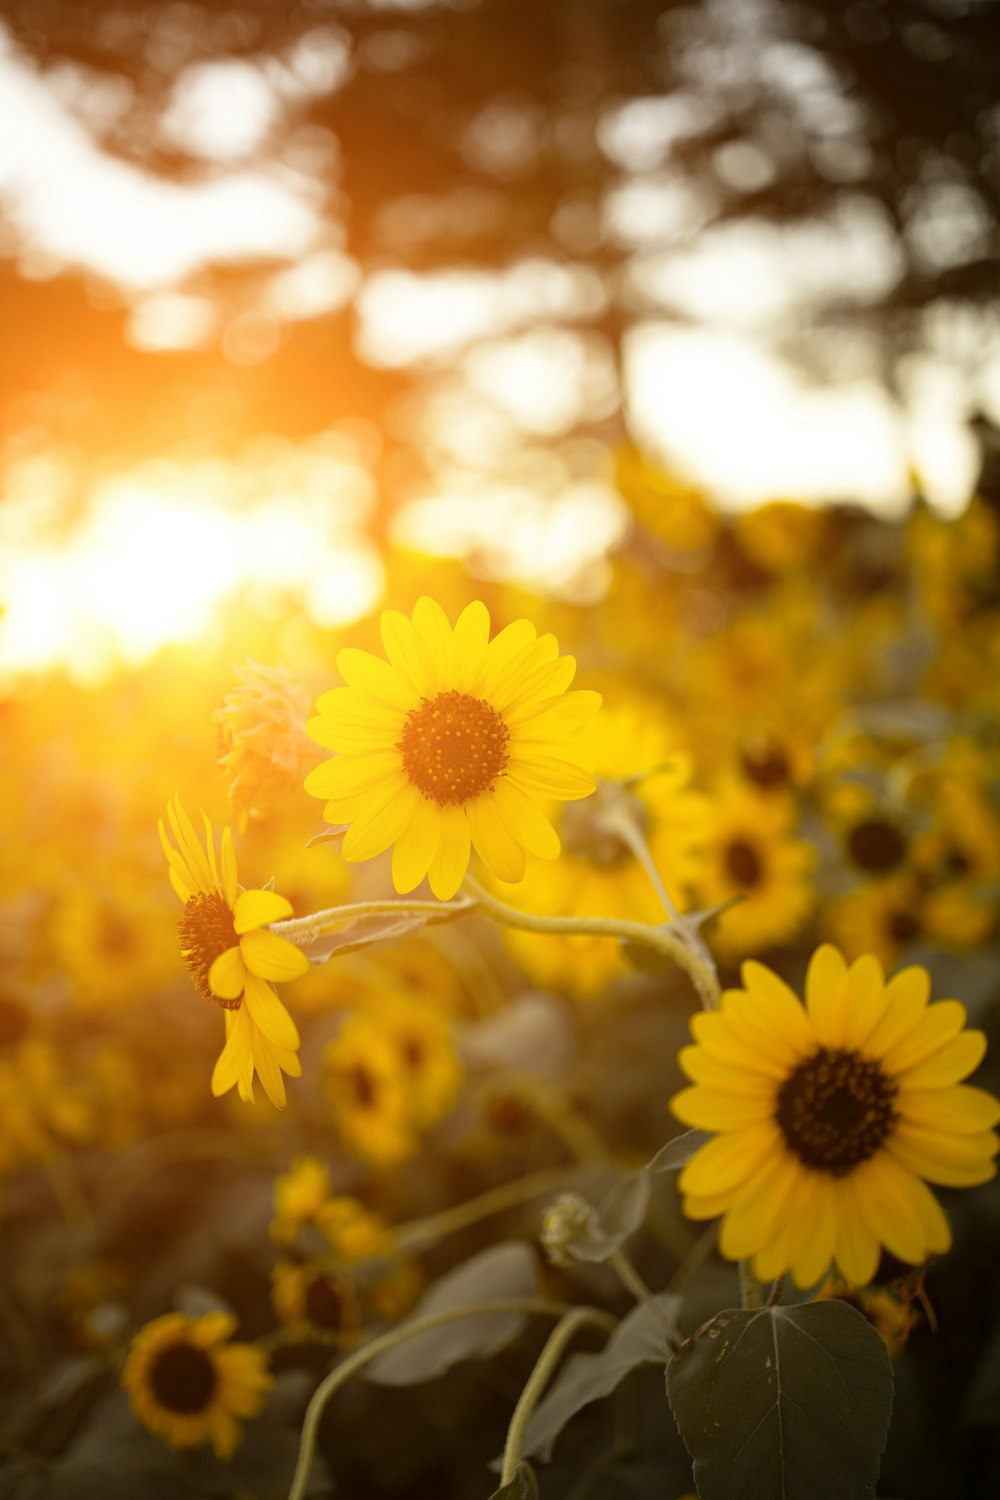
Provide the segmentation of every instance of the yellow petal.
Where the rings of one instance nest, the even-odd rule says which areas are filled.
[[[501,818],[493,794],[486,794],[467,803],[465,809],[472,841],[478,855],[497,878],[512,883],[520,881],[524,874],[526,863],[524,848],[509,831]]]
[[[790,1259],[793,1278],[797,1286],[802,1289],[815,1285],[827,1272],[833,1259],[837,1236],[837,1199],[835,1186],[832,1180],[820,1173],[809,1173],[811,1198],[807,1230],[799,1246],[790,1246],[791,1252]],[[801,1211],[797,1201],[795,1217]]]
[[[742,965],[741,972],[745,988],[745,998],[738,992],[727,992],[724,998],[724,1011],[731,1015],[735,1024],[754,1022],[758,1029],[763,1029],[772,1036],[778,1031],[786,1046],[782,1048],[782,1056],[798,1055],[814,1050],[818,1039],[805,1009],[789,986],[768,967],[751,959]]]
[[[237,865],[231,829],[228,825],[223,829],[221,840],[221,867],[223,891],[228,903],[232,909],[237,897],[238,890]]]
[[[930,981],[926,970],[918,966],[913,966],[899,972],[887,983],[884,997],[885,1007],[881,1018],[866,1040],[865,1053],[874,1058],[880,1058],[913,1030],[926,1008],[930,993]]]
[[[894,1256],[916,1265],[926,1257],[927,1246],[920,1217],[916,1212],[906,1188],[907,1176],[888,1153],[881,1152],[857,1169],[851,1176],[855,1200],[866,1225]]]
[[[904,1120],[899,1124],[886,1144],[886,1148],[899,1163],[913,1173],[931,1182],[944,1186],[974,1186],[990,1180],[996,1174],[993,1160],[1000,1142],[995,1132],[987,1131],[972,1135],[946,1136],[935,1131],[921,1129]]]
[[[398,894],[406,894],[414,889],[424,878],[437,852],[441,831],[440,809],[432,800],[420,796],[407,823],[399,834],[393,851],[392,868],[393,885]]]
[[[182,902],[186,904],[193,894],[193,892],[178,876],[174,868],[171,866],[168,871],[168,877],[171,885]]]
[[[385,649],[392,667],[417,697],[433,696],[437,690],[436,675],[427,650],[416,635],[411,620],[397,610],[388,609],[381,612],[380,631]]]
[[[265,929],[256,929],[241,935],[240,947],[247,969],[261,978],[278,982],[291,980],[300,977],[309,971],[309,962],[300,949],[287,940]]]
[[[495,692],[490,698],[502,712],[511,711],[526,712],[564,693],[570,685],[576,673],[576,659],[568,655],[551,662],[546,662],[520,677],[509,682],[502,693]]]
[[[441,809],[440,820],[440,838],[437,851],[429,867],[429,882],[433,893],[440,901],[448,900],[455,895],[467,871],[470,857],[470,832],[464,809],[460,806],[448,805]]]
[[[879,1241],[865,1220],[857,1203],[853,1189],[853,1179],[847,1178],[837,1182],[837,1235],[835,1258],[838,1268],[845,1279],[858,1287],[867,1285],[874,1276],[879,1261]]]
[[[389,663],[364,650],[349,647],[338,651],[337,668],[344,681],[361,694],[405,714],[419,705],[420,695]]]
[[[193,826],[180,801],[178,795],[168,803],[167,812],[169,822],[180,850],[198,889],[207,894],[215,892],[217,888],[205,854],[201,848]]]
[[[799,1201],[806,1190],[806,1178],[795,1162],[781,1151],[765,1160],[745,1183],[725,1217],[720,1232],[719,1247],[722,1254],[731,1259],[742,1259],[756,1253],[774,1236],[775,1230],[787,1212],[791,1199],[796,1198],[795,1214],[799,1212]]]
[[[678,1063],[685,1074],[692,1082],[704,1084],[714,1089],[741,1095],[764,1097],[776,1101],[777,1085],[773,1078],[755,1068],[751,1070],[741,1066],[735,1068],[730,1064],[720,1062],[705,1049],[696,1045],[683,1047],[678,1054]]]
[[[265,1037],[277,1047],[293,1051],[300,1045],[299,1034],[290,1014],[273,989],[267,982],[250,973],[247,978],[244,1004],[248,1006],[252,1020]]]
[[[458,691],[471,692],[483,662],[489,638],[490,618],[485,605],[480,601],[473,601],[463,609],[454,627],[454,684]]]
[[[246,975],[245,967],[239,947],[234,946],[224,952],[214,960],[209,970],[208,981],[209,987],[213,994],[223,999],[232,1000],[238,998],[243,992]]]
[[[213,1095],[219,1096],[225,1093],[237,1083],[251,1059],[251,1025],[249,1016],[242,1006],[234,1013],[226,1012],[227,1039],[213,1070],[211,1085]]]
[[[324,694],[319,703],[327,705],[326,709],[306,722],[306,730],[311,739],[325,748],[341,753],[362,754],[391,748],[400,739],[407,716],[401,711],[384,707],[349,688],[339,688]]]
[[[939,1089],[902,1091],[897,1097],[896,1106],[901,1118],[922,1129],[940,1132],[947,1135],[972,1135],[993,1129],[1000,1121],[1000,1104],[990,1093],[963,1084]]]
[[[523,619],[511,623],[499,632],[489,643],[484,653],[470,691],[478,696],[489,697],[489,685],[496,681],[511,661],[528,648],[536,639],[535,626],[529,621]]]
[[[160,842],[172,876],[176,876],[171,882],[178,894],[183,890],[188,893],[180,896],[185,902],[198,887],[197,882],[189,870],[182,854],[169,842],[162,818],[160,818],[157,825]]]
[[[324,762],[309,773],[304,783],[306,791],[311,795],[324,798],[362,797],[386,782],[396,780],[402,769],[402,755],[397,749],[392,748],[368,755],[341,755]]]
[[[423,596],[417,600],[412,613],[413,628],[419,641],[424,648],[423,655],[433,665],[433,677],[432,690],[438,692],[450,689],[454,686],[455,658],[454,640],[452,628],[441,606],[433,598]]]
[[[251,1021],[253,1064],[269,1099],[276,1108],[282,1108],[287,1104],[283,1076],[272,1045],[256,1025]]]
[[[828,995],[838,992],[847,974],[848,966],[841,953],[832,944],[822,944],[814,953],[809,963],[805,985],[806,1005],[811,1015],[815,1015],[817,1010],[824,1007]]]
[[[724,1012],[696,1012],[690,1019],[690,1029],[698,1044],[710,1054],[713,1060],[725,1068],[746,1069],[761,1072],[771,1079],[783,1081],[789,1071],[784,1050],[759,1049],[754,1039],[748,1040],[734,1027],[728,1007]],[[789,1051],[788,1058],[792,1059],[795,1055]]]
[[[575,765],[554,756],[529,754],[518,749],[511,752],[507,773],[509,780],[523,791],[533,796],[561,800],[575,800],[589,795],[595,790],[596,784],[592,776]]]
[[[730,1191],[749,1179],[780,1145],[777,1130],[770,1124],[750,1129],[731,1132],[718,1136],[701,1146],[679,1174],[677,1186],[682,1193],[698,1196]]]
[[[560,839],[554,828],[537,803],[507,779],[501,778],[494,790],[495,803],[501,819],[514,838],[531,854],[543,859],[556,859],[561,851]]]
[[[677,1118],[687,1125],[711,1131],[727,1131],[761,1124],[769,1117],[770,1103],[769,1099],[743,1096],[738,1097],[700,1086],[694,1086],[682,1090],[671,1099],[670,1107]]]
[[[903,1093],[913,1090],[945,1088],[959,1082],[973,1072],[979,1065],[986,1051],[986,1037],[982,1031],[971,1029],[962,1032],[921,1064],[908,1070],[898,1081]]]
[[[237,934],[243,934],[249,931],[292,916],[293,910],[291,903],[285,898],[273,891],[256,889],[240,892],[235,901],[233,910],[235,930]]]
[[[342,846],[343,858],[352,862],[367,860],[381,853],[393,843],[413,816],[420,794],[404,777],[398,776],[387,783],[379,792],[377,802],[373,792],[371,805],[366,805],[364,813],[359,814],[344,838]]]
[[[529,740],[550,740],[578,733],[589,721],[601,706],[602,694],[592,690],[577,690],[518,706],[504,713],[505,721],[512,730],[518,730],[518,738]]]
[[[913,1029],[892,1047],[882,1053],[880,1059],[885,1069],[898,1077],[927,1060],[937,1053],[960,1032],[966,1021],[966,1011],[958,1001],[946,1000],[928,1006]]]

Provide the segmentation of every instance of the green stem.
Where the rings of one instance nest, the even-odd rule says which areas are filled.
[[[537,1172],[526,1177],[502,1184],[460,1204],[436,1214],[401,1225],[394,1232],[395,1242],[400,1249],[412,1250],[456,1232],[483,1219],[536,1198],[545,1198],[566,1187],[569,1181],[587,1174],[581,1169],[563,1167]]]
[[[741,1294],[741,1306],[745,1309],[760,1309],[763,1304],[763,1298],[761,1285],[752,1272],[749,1261],[741,1259],[738,1264]]]
[[[560,1316],[568,1311],[566,1305],[537,1297],[524,1297],[498,1300],[445,1309],[401,1325],[365,1345],[335,1367],[315,1391],[308,1405],[302,1428],[298,1460],[287,1500],[304,1500],[320,1422],[326,1406],[335,1391],[356,1373],[380,1354],[417,1335],[465,1318],[505,1313],[519,1313],[546,1316]],[[589,1310],[593,1317],[603,1318],[613,1325],[614,1319],[595,1310]]]
[[[550,935],[593,935],[641,944],[674,961],[690,978],[707,1009],[718,1007],[720,988],[713,965],[694,951],[677,935],[664,926],[654,926],[624,919],[577,916],[557,917],[524,912],[508,905],[490,893],[471,876],[466,876],[465,887],[477,905],[487,913],[506,925],[523,930]]]
[[[667,1331],[669,1341],[673,1341],[676,1331],[673,1323],[666,1311],[655,1300],[649,1288],[631,1262],[624,1250],[620,1248],[609,1257],[608,1263],[617,1274],[625,1287],[640,1305],[650,1308]]]
[[[461,899],[446,904],[435,900],[415,900],[399,899],[366,901],[329,908],[298,918],[291,918],[270,924],[270,930],[303,948],[319,937],[339,934],[351,922],[368,916],[386,914],[424,914],[429,921],[446,921],[473,911],[473,902]]]
[[[579,1328],[589,1323],[607,1329],[610,1321],[612,1329],[616,1322],[595,1309],[580,1307],[567,1312],[549,1337],[523,1389],[510,1422],[504,1451],[500,1487],[512,1483],[517,1472],[527,1424],[534,1409],[565,1349]]]

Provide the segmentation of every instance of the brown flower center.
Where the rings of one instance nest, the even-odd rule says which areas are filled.
[[[906,855],[907,845],[903,834],[894,824],[883,818],[868,818],[857,824],[850,832],[847,842],[848,853],[853,862],[862,870],[873,873],[884,873],[898,866]]]
[[[734,883],[745,889],[752,889],[762,882],[764,871],[764,866],[758,850],[746,840],[737,839],[730,842],[725,848],[724,859],[726,872]]]
[[[204,997],[229,1010],[237,1010],[242,1002],[242,995],[233,1000],[222,999],[211,991],[208,978],[212,964],[222,953],[239,944],[231,909],[222,894],[198,892],[187,900],[178,927],[183,962],[191,974],[194,985]]]
[[[779,1089],[775,1117],[789,1150],[806,1166],[840,1178],[875,1154],[892,1134],[899,1117],[893,1105],[899,1086],[883,1072],[879,1063],[863,1058],[856,1050],[820,1048],[792,1072]]]
[[[484,700],[451,689],[423,702],[408,714],[397,748],[401,751],[406,775],[424,796],[440,805],[459,804],[476,797],[491,787],[507,766],[509,730],[498,712]]]
[[[216,1391],[218,1380],[215,1365],[206,1351],[188,1342],[180,1342],[168,1346],[156,1355],[149,1373],[150,1386],[158,1405],[183,1416],[205,1411]]]
[[[757,740],[741,749],[740,760],[745,776],[757,786],[767,789],[789,784],[791,780],[791,768],[787,755],[780,745],[766,740]]]
[[[334,1277],[320,1274],[311,1280],[306,1289],[303,1301],[304,1316],[310,1324],[317,1328],[334,1331],[351,1326],[356,1320],[354,1313],[354,1301],[348,1289]]]

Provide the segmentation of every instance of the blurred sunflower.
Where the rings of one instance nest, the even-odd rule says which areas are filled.
[[[257,1417],[272,1382],[264,1352],[249,1344],[230,1343],[237,1321],[230,1315],[217,1312],[196,1318],[173,1312],[151,1321],[133,1339],[121,1378],[134,1412],[150,1431],[174,1448],[196,1447],[210,1442],[218,1459],[231,1458],[243,1435],[239,1420]]]
[[[879,1288],[858,1289],[845,1282],[830,1278],[822,1284],[813,1297],[813,1301],[838,1300],[856,1308],[867,1320],[883,1340],[891,1357],[897,1357],[919,1317],[909,1300],[895,1296],[891,1291]]]
[[[332,823],[351,823],[342,845],[345,859],[360,862],[393,847],[392,874],[396,891],[408,893],[428,874],[434,895],[443,901],[455,895],[467,870],[472,846],[497,877],[516,882],[524,874],[526,851],[551,860],[559,854],[559,839],[539,803],[545,799],[575,800],[595,790],[575,735],[601,703],[597,692],[566,692],[576,670],[573,657],[560,657],[554,635],[538,636],[530,621],[517,620],[489,640],[490,616],[481,601],[467,605],[452,628],[439,604],[426,596],[417,601],[410,620],[394,609],[382,612],[381,634],[389,662],[357,649],[341,650],[336,662],[346,685],[322,696],[307,731],[318,743],[338,753],[308,774],[305,790],[326,800],[325,818]]]
[[[296,1054],[300,1039],[293,1021],[270,981],[294,979],[308,971],[308,959],[291,943],[267,929],[270,923],[292,915],[291,903],[273,891],[239,889],[231,829],[222,831],[220,861],[216,861],[212,826],[205,815],[205,851],[178,797],[168,804],[168,819],[178,847],[172,847],[160,818],[159,833],[173,887],[185,906],[178,928],[183,959],[199,992],[225,1010],[226,1043],[216,1063],[211,1082],[213,1095],[222,1095],[236,1084],[243,1100],[252,1101],[255,1070],[271,1102],[280,1108],[286,1101],[282,1072],[298,1077],[301,1070]]]
[[[742,965],[743,989],[725,991],[720,1011],[697,1014],[690,1024],[696,1043],[681,1050],[678,1061],[693,1083],[670,1101],[675,1114],[684,1124],[718,1133],[691,1160],[678,1178],[686,1213],[697,1220],[723,1215],[719,1248],[732,1259],[752,1257],[756,1276],[768,1281],[789,1269],[800,1288],[817,1283],[835,1261],[841,1276],[860,1287],[872,1281],[882,1245],[901,1260],[915,1264],[950,1247],[948,1220],[924,1180],[948,1186],[973,1186],[993,1178],[1000,1104],[987,1093],[960,1083],[978,1066],[987,1046],[983,1032],[963,1029],[966,1010],[953,999],[928,1005],[930,982],[925,969],[910,966],[886,983],[880,963],[868,954],[849,967],[837,949],[825,944],[814,953],[807,975],[805,1009],[785,982],[758,962]]]
[[[337,1127],[346,1150],[380,1167],[394,1165],[415,1154],[418,1143],[401,1056],[381,1034],[378,1024],[364,1015],[351,1018],[324,1050],[325,1088],[334,1110]]]
[[[791,807],[733,787],[720,793],[715,803],[712,830],[704,852],[704,866],[697,888],[700,905],[713,907],[739,897],[739,901],[720,915],[709,931],[712,946],[726,959],[761,951],[795,937],[813,909],[815,897],[809,878],[816,858],[811,847],[793,835]]]
[[[283,1259],[274,1268],[272,1274],[272,1301],[278,1316],[295,1336],[304,1337],[314,1333],[341,1341],[350,1337],[360,1325],[361,1313],[357,1291],[349,1280],[332,1268],[315,1263],[302,1264]]]

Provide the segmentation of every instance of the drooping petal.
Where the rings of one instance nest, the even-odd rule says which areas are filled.
[[[276,1108],[283,1108],[286,1103],[286,1093],[281,1070],[271,1042],[251,1020],[251,1045],[254,1066],[269,1099]]]
[[[213,1095],[220,1096],[238,1083],[246,1068],[252,1062],[251,1041],[251,1024],[249,1016],[242,1005],[236,1012],[225,1012],[227,1039],[213,1070],[211,1085]]]
[[[296,979],[309,971],[309,962],[301,950],[286,939],[268,930],[258,928],[242,935],[239,940],[244,962],[248,970],[263,979],[280,982]]]
[[[433,893],[438,900],[447,901],[456,894],[467,871],[470,857],[470,833],[465,811],[461,806],[447,805],[441,808],[440,823],[440,837],[437,851],[429,866],[429,882]]]
[[[265,1037],[277,1047],[293,1051],[300,1045],[299,1034],[290,1014],[269,983],[249,972],[247,979],[244,1003],[248,1006],[252,1020]]]
[[[237,999],[243,992],[246,975],[246,970],[239,946],[233,946],[216,958],[209,969],[208,984],[213,994],[223,999],[230,1000]]]
[[[465,806],[472,842],[479,856],[494,875],[507,882],[515,883],[523,879],[526,863],[524,848],[509,831],[501,818],[493,795],[488,793],[469,802]]]
[[[544,859],[556,859],[561,851],[560,839],[554,828],[537,803],[510,781],[502,778],[494,789],[495,803],[501,819],[509,831],[528,853]]]
[[[239,892],[233,907],[234,927],[237,934],[241,935],[249,931],[292,916],[293,910],[291,903],[274,891],[257,889]]]
[[[420,794],[404,777],[398,776],[387,782],[380,792],[377,803],[374,799],[356,819],[345,836],[342,847],[343,858],[352,862],[370,859],[387,849],[395,840],[412,817]]]
[[[436,803],[427,798],[420,796],[407,823],[399,834],[393,851],[392,874],[394,888],[400,894],[408,894],[423,880],[437,851],[441,833],[440,811]]]

